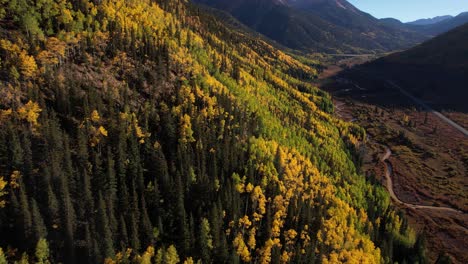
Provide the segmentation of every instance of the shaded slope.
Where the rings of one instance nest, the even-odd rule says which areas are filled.
[[[407,51],[393,54],[363,66],[361,69],[369,72],[369,75],[374,75],[378,77],[396,80],[407,90],[411,92],[417,97],[443,108],[454,109],[464,111],[468,111],[466,100],[468,93],[466,86],[468,82],[468,23]]]
[[[323,51],[333,53],[340,52],[353,53],[371,50],[378,52],[406,48],[424,40],[428,36],[403,28],[392,28],[383,24],[377,19],[357,9],[346,1],[317,0],[313,1],[301,1],[257,0],[253,1],[243,0],[195,0],[197,2],[209,5],[227,11],[246,25],[289,48],[310,51]]]

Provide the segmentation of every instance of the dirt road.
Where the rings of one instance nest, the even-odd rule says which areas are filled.
[[[387,160],[391,157],[392,153],[391,151],[388,147],[385,154],[382,158],[381,161],[385,163],[386,169],[385,177],[386,179],[386,188],[387,188],[392,199],[397,203],[413,209],[426,209],[431,210],[446,211],[459,213],[463,214],[463,212],[459,210],[453,209],[455,208],[446,207],[428,206],[412,204],[406,203],[400,200],[396,195],[394,191],[392,176],[393,176],[393,167],[389,160]]]
[[[427,111],[434,114],[442,120],[462,133],[467,137],[468,137],[468,130],[467,130],[461,126],[439,112],[434,110],[421,100],[413,96],[401,87],[394,82],[392,81],[388,81],[386,82],[394,88],[397,89],[403,94],[412,100],[417,104]]]

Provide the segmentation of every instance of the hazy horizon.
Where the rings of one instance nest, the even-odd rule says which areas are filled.
[[[424,19],[447,15],[457,16],[461,13],[468,11],[468,1],[452,0],[446,0],[442,1],[438,0],[414,0],[410,1],[404,0],[397,0],[385,2],[372,0],[347,0],[351,3],[363,11],[369,13],[375,17],[380,18],[396,18],[403,22],[411,22],[420,19]],[[405,9],[401,7],[405,5]]]

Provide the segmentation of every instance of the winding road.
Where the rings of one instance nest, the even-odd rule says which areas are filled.
[[[393,167],[389,160],[387,160],[391,157],[392,153],[391,151],[387,146],[385,155],[382,157],[381,161],[385,163],[386,169],[385,175],[386,181],[386,188],[387,188],[392,199],[397,203],[413,209],[425,209],[443,211],[459,213],[463,214],[463,212],[459,210],[453,209],[455,208],[446,207],[426,206],[406,203],[400,200],[396,195],[394,191],[392,176],[393,176]]]
[[[377,56],[377,54],[323,54],[325,55],[337,57],[364,57]]]

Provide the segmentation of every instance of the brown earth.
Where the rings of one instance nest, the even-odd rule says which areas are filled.
[[[334,86],[335,102],[337,115],[346,120],[356,122],[366,129],[370,139],[364,159],[363,173],[373,173],[383,182],[385,171],[383,163],[379,162],[379,157],[385,153],[385,146],[389,146],[393,153],[390,159],[394,169],[394,190],[399,199],[406,203],[421,205],[450,207],[465,212],[459,213],[425,209],[413,209],[400,205],[396,205],[406,212],[410,223],[414,229],[425,234],[427,238],[428,255],[430,263],[434,263],[440,253],[445,252],[449,255],[454,263],[468,263],[468,213],[468,138],[433,114],[420,111],[403,97],[394,92],[389,92],[380,99],[379,94],[374,91],[366,93],[365,86],[357,86],[353,83],[339,82],[333,82],[329,78],[326,87]],[[444,112],[445,115],[466,128],[467,113],[448,112]],[[378,99],[387,101],[400,100],[394,104],[379,104]]]

